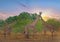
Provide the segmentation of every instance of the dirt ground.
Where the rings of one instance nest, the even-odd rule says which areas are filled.
[[[60,33],[59,32],[55,33],[54,34],[53,39],[50,32],[49,32],[45,35],[42,34],[44,33],[40,34],[42,33],[33,34],[35,35],[30,34],[29,36],[30,38],[29,39],[25,38],[25,36],[24,35],[19,33],[17,34],[12,33],[12,34],[8,36],[7,34],[5,38],[3,34],[0,34],[0,42],[60,42]]]

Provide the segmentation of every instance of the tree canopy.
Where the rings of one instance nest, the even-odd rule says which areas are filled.
[[[54,19],[50,19],[46,22],[49,24],[53,26],[54,28],[54,30],[58,30],[60,26],[60,22],[58,20]]]

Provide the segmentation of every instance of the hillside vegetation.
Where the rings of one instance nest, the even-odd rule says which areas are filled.
[[[36,13],[32,14],[27,12],[23,12],[21,13],[17,16],[10,17],[5,20],[0,20],[0,30],[5,30],[3,29],[9,27],[13,30],[11,31],[16,33],[19,32],[23,32],[24,31],[24,27],[29,24],[30,24],[35,20],[38,15]],[[59,28],[60,24],[60,22],[54,20],[54,19],[50,19],[47,21],[46,22],[52,25],[54,25],[54,29],[55,27],[58,28]],[[41,20],[38,20],[38,21],[35,27],[36,28],[38,32],[42,31],[44,26],[43,25]],[[57,30],[57,29],[56,28],[56,30]]]

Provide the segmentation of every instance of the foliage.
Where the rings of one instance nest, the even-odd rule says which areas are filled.
[[[0,27],[1,27],[5,24],[4,20],[0,20]]]
[[[31,17],[34,21],[38,15],[35,13],[33,14],[31,14]]]
[[[54,28],[54,30],[58,30],[58,29],[60,26],[60,22],[58,20],[54,19],[50,19],[46,22],[49,24],[53,26]]]
[[[6,26],[11,26],[12,30],[12,32],[17,32],[15,33],[19,32],[23,32],[24,31],[24,27],[27,25],[31,24],[37,17],[38,15],[36,13],[32,14],[27,12],[23,12],[21,13],[17,16],[10,17],[5,20],[6,21],[0,20],[0,26],[2,26],[6,23],[5,22],[8,24],[11,24]],[[47,23],[52,25],[56,31],[60,26],[60,22],[54,19],[49,19],[47,22]],[[43,27],[44,27],[41,20],[38,20],[38,21],[35,27],[36,28],[38,32],[42,31]]]
[[[17,16],[12,16],[14,17],[10,17],[5,20],[8,24],[9,24],[17,20]]]
[[[35,27],[36,27],[37,31],[40,32],[43,30],[43,25],[41,20],[38,20],[38,21]]]
[[[31,15],[30,17],[30,13],[26,12],[22,12],[21,14],[20,12],[19,18],[22,19],[30,19]]]
[[[16,23],[12,26],[13,28],[13,32],[23,32],[24,28],[27,24],[29,24],[33,21],[31,17],[30,13],[26,12],[24,12],[20,13],[20,14],[17,18],[17,19]]]

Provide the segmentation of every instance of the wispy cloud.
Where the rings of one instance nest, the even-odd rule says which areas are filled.
[[[9,14],[0,12],[0,19],[5,19],[11,16],[15,16],[15,14]]]
[[[35,7],[37,8],[31,8],[30,11],[26,10],[24,11],[26,12],[32,13],[36,13],[40,14],[38,13],[42,11],[42,15],[45,16],[49,17],[50,18],[55,18],[60,19],[60,12],[59,11],[52,8],[48,8],[46,9]],[[5,19],[9,17],[9,16],[13,16],[18,15],[22,12],[24,12],[21,10],[16,11],[18,12],[8,13],[0,12],[0,19]]]

